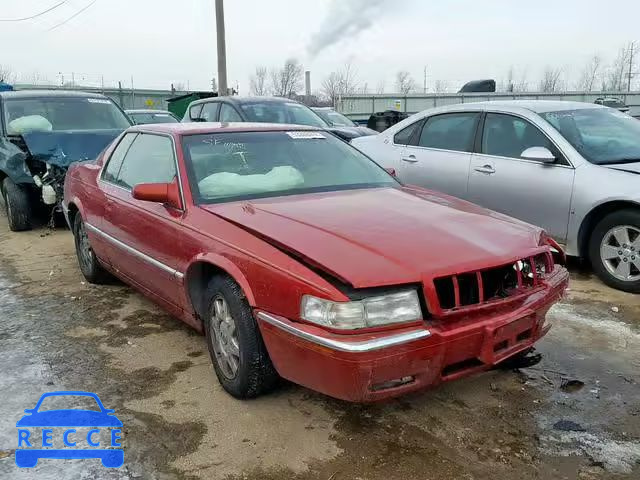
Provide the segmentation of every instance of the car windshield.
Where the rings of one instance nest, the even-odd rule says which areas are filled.
[[[147,124],[170,123],[178,123],[178,120],[169,113],[159,112],[136,112],[128,114],[135,124]]]
[[[94,398],[90,396],[68,394],[70,395],[58,395],[48,396],[43,399],[42,402],[38,408],[38,412],[42,412],[51,410],[72,409],[102,411]]]
[[[188,166],[190,183],[198,203],[212,203],[253,198],[272,197],[292,194],[344,190],[398,185],[397,181],[382,168],[354,148],[330,134],[318,131],[285,131],[279,132],[246,132],[206,134],[186,136],[183,140],[184,155]]]
[[[63,97],[15,98],[6,100],[4,111],[8,135],[17,135],[31,131],[101,130],[118,129],[125,129],[132,125],[126,116],[110,99],[102,98]]]
[[[357,125],[349,119],[343,115],[339,113],[334,110],[317,110],[316,113],[331,126],[338,126],[353,127]]]
[[[316,127],[325,127],[328,125],[320,117],[309,108],[303,105],[293,102],[261,102],[244,102],[240,104],[243,111],[251,122],[267,123],[290,124],[302,125]]]
[[[640,122],[626,114],[610,108],[595,108],[548,112],[540,115],[557,129],[574,148],[589,162],[597,164],[608,164],[640,162]]]

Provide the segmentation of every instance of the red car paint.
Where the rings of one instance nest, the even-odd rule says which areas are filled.
[[[483,299],[475,305],[462,305],[458,277],[469,271],[479,279],[482,293],[482,271],[541,255],[550,257],[549,243],[541,229],[446,195],[413,187],[371,189],[304,194],[201,206],[194,204],[181,147],[183,135],[237,131],[312,130],[304,127],[242,124],[195,124],[142,125],[128,130],[169,135],[174,139],[184,204],[182,210],[134,198],[130,192],[100,180],[100,172],[117,141],[93,163],[74,164],[66,175],[64,208],[68,216],[79,214],[94,230],[87,230],[94,252],[106,268],[163,306],[167,310],[202,333],[204,327],[198,313],[196,281],[206,265],[228,273],[240,285],[255,313],[268,352],[280,376],[320,392],[349,401],[373,401],[395,396],[482,370],[531,347],[549,328],[544,324],[546,311],[564,293],[568,282],[568,271],[558,265],[525,289],[519,272],[519,287],[513,295],[503,299]],[[355,288],[418,285],[429,317],[410,325],[345,332],[330,331],[300,320],[300,301],[305,294],[337,301],[349,300],[327,276]],[[422,337],[393,346],[356,352],[326,346],[327,341],[346,346],[390,338],[405,333]],[[456,307],[441,309],[433,279],[454,275]],[[138,197],[157,194],[155,187],[140,187]]]

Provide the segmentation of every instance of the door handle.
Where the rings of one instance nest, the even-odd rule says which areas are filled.
[[[494,174],[496,171],[491,165],[487,164],[481,167],[476,167],[474,170],[481,173],[490,174]]]
[[[401,160],[409,163],[415,163],[418,161],[415,155],[412,154],[405,157],[404,155],[401,159],[403,159]]]

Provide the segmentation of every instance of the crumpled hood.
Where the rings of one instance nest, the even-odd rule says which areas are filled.
[[[207,210],[271,241],[278,247],[291,251],[355,287],[365,287],[420,282],[426,278],[508,263],[518,256],[525,256],[538,246],[542,230],[506,216],[486,210],[464,201],[429,191],[406,188],[378,188],[324,193],[308,194],[204,206]]]
[[[69,131],[37,131],[21,134],[32,158],[54,165],[65,168],[74,162],[94,159],[105,148],[123,131],[119,129],[109,130]]]

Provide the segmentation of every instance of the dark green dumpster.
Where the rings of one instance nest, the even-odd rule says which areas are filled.
[[[217,93],[211,92],[192,92],[190,93],[174,97],[167,99],[168,106],[168,110],[176,116],[181,119],[184,115],[189,104],[196,100],[213,97],[217,97]]]

